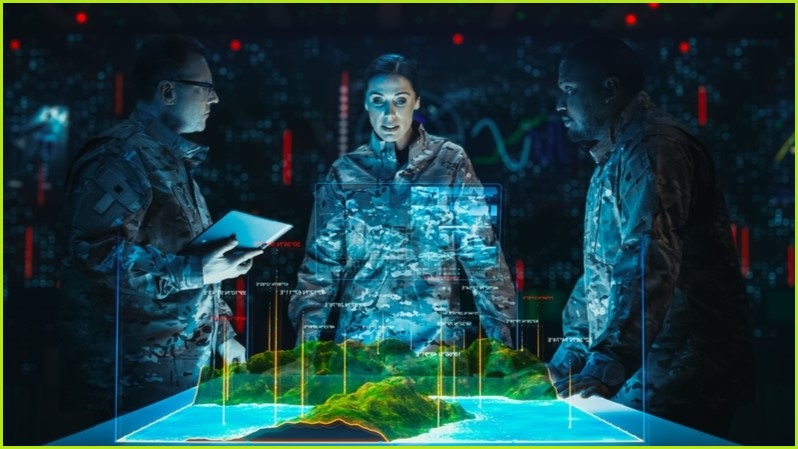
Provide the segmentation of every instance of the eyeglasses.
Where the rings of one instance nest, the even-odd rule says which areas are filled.
[[[214,90],[214,84],[212,83],[203,82],[191,80],[177,79],[168,79],[168,81],[189,85],[197,86],[202,87],[208,89],[207,93],[210,95]]]

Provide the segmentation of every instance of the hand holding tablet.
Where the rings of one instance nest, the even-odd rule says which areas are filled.
[[[203,284],[212,284],[220,282],[225,279],[235,278],[248,272],[252,265],[253,258],[261,254],[266,247],[292,228],[292,225],[263,218],[237,211],[231,211],[204,231],[187,245],[180,253],[187,255],[197,255],[202,257],[203,279]]]
[[[229,212],[219,220],[213,224],[193,240],[182,250],[180,254],[197,254],[205,252],[209,249],[234,236],[237,240],[236,250],[264,249],[291,229],[292,225],[233,210]]]

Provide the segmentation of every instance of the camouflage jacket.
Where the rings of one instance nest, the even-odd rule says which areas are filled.
[[[113,341],[113,324],[118,302],[121,328],[120,338],[125,362],[130,363],[167,357],[205,361],[219,333],[229,338],[234,335],[231,326],[218,318],[230,315],[230,308],[221,300],[219,285],[204,285],[200,256],[177,255],[180,250],[212,222],[204,199],[192,175],[192,168],[204,160],[208,148],[193,143],[174,133],[145,111],[136,108],[127,120],[89,141],[72,164],[67,188],[66,211],[70,233],[67,319],[72,322],[73,342],[98,341],[97,334],[106,334]]]
[[[469,319],[460,308],[460,290],[468,288],[471,292],[486,336],[511,344],[507,321],[515,317],[515,294],[510,275],[490,220],[483,189],[464,150],[446,139],[427,134],[420,124],[414,123],[418,138],[409,146],[408,164],[398,168],[394,146],[372,134],[371,141],[337,160],[330,169],[326,181],[316,186],[316,200],[307,243],[307,253],[299,272],[297,290],[289,303],[289,314],[301,340],[317,339],[333,307],[341,310],[336,329],[336,340],[354,339],[369,343],[389,338],[399,339],[419,351],[438,343],[459,343]],[[468,281],[467,287],[461,280],[458,263]],[[479,324],[473,321],[472,330]]]
[[[587,194],[584,240],[584,270],[563,311],[564,342],[553,356],[551,366],[556,376],[567,376],[569,369],[596,377],[618,393],[614,400],[641,410],[645,398],[646,410],[659,415],[694,402],[711,407],[726,407],[747,386],[752,362],[747,320],[747,299],[724,201],[709,153],[702,144],[671,117],[655,107],[644,92],[620,115],[614,134],[589,150],[597,164]]]

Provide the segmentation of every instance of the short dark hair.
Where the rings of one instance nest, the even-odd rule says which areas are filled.
[[[400,75],[406,78],[410,83],[417,96],[420,97],[420,85],[418,77],[418,69],[416,61],[399,54],[383,54],[372,61],[365,70],[364,75],[364,80],[367,84],[374,76],[381,75]]]
[[[205,47],[197,39],[182,35],[172,34],[168,35],[156,35],[146,38],[138,50],[131,72],[136,100],[147,100],[151,99],[159,82],[162,80],[176,77],[184,67],[190,54],[198,54],[204,57],[206,53]]]
[[[619,79],[622,89],[628,93],[633,94],[643,89],[644,81],[644,72],[637,56],[630,46],[621,40],[613,37],[591,37],[578,42],[569,48],[563,56],[563,60],[581,64],[599,78],[615,77]]]

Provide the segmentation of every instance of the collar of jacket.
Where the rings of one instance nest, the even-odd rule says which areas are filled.
[[[408,146],[408,162],[406,167],[398,172],[399,176],[412,179],[418,173],[424,170],[429,163],[433,160],[437,152],[438,148],[432,148],[429,144],[429,135],[426,131],[421,123],[414,121],[412,127],[414,133],[416,137]],[[396,161],[395,150],[395,144],[391,142],[386,142],[379,138],[375,132],[372,132],[370,140],[370,147],[375,154],[380,158]]]
[[[131,114],[130,119],[140,123],[146,133],[160,143],[172,154],[180,159],[184,160],[192,166],[196,166],[202,163],[206,159],[209,147],[192,142],[179,135],[168,128],[159,120],[156,117],[140,107],[136,107]]]
[[[647,92],[641,91],[621,112],[611,127],[609,135],[593,145],[586,148],[596,164],[601,164],[606,161],[614,150],[618,139],[632,119],[639,111],[652,108],[653,104]]]

